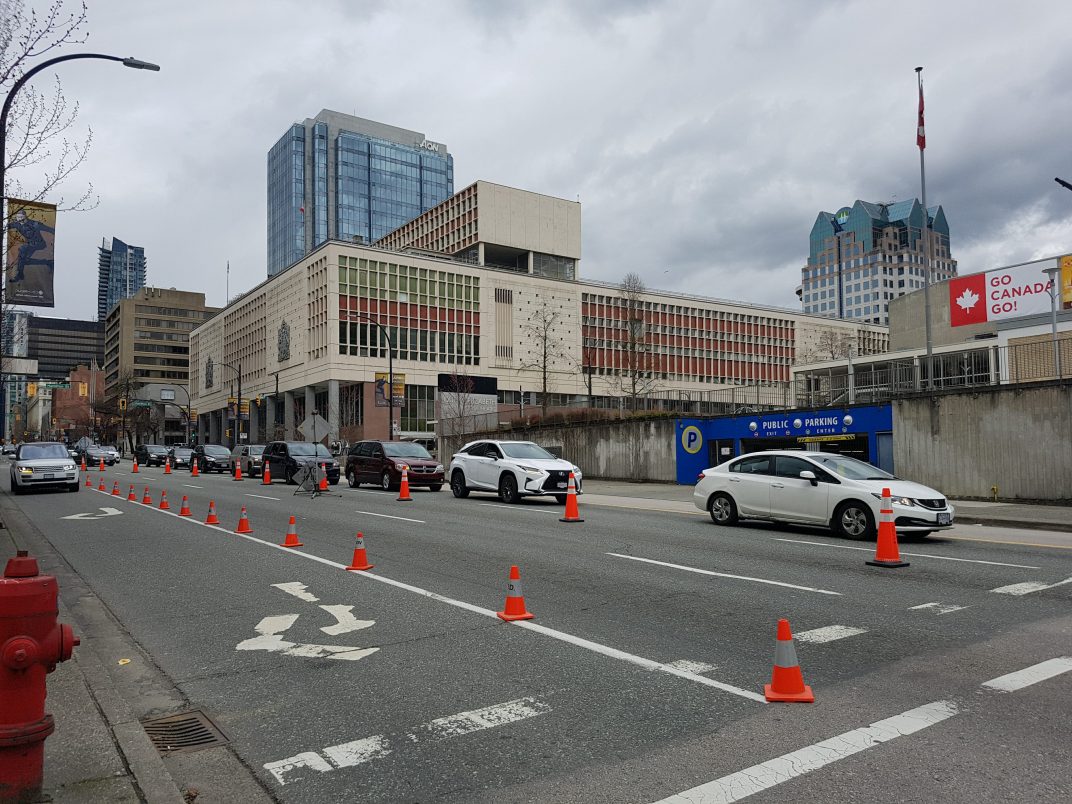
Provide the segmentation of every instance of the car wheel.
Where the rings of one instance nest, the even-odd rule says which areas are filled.
[[[469,490],[466,485],[464,475],[461,470],[456,470],[451,477],[451,490],[455,498],[465,498],[469,496]]]
[[[711,518],[715,525],[729,526],[734,525],[738,520],[738,511],[735,502],[731,496],[723,492],[719,492],[711,496],[708,502],[708,511]]]
[[[11,486],[12,493],[16,495],[21,495],[24,491],[23,487],[18,484],[14,479],[12,479]]]
[[[501,502],[508,504],[516,504],[520,499],[516,478],[511,474],[504,474],[500,479],[498,492]]]
[[[392,480],[390,474],[387,470],[384,470],[381,476],[381,488],[385,491],[390,491],[392,487]]]
[[[554,497],[557,503],[563,505],[567,502],[568,495],[564,494],[555,494]]]
[[[360,485],[357,479],[356,473],[352,471],[348,471],[346,475],[347,481],[350,488],[356,488]]]
[[[850,540],[864,540],[874,535],[874,518],[869,506],[864,503],[856,501],[848,501],[837,507],[833,518],[832,527],[837,533]]]
[[[439,492],[442,488],[442,484],[433,484],[428,487],[430,491],[435,492]]]

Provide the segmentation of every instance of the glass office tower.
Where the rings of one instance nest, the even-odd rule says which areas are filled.
[[[144,248],[127,244],[117,238],[112,238],[110,246],[106,237],[99,249],[98,274],[98,321],[103,322],[111,310],[120,300],[131,297],[146,284],[146,261]]]
[[[268,276],[274,276],[328,239],[367,242],[375,241],[453,195],[453,159],[444,144],[430,141],[421,133],[323,109],[316,117],[293,125],[269,151],[267,163],[267,218]]]

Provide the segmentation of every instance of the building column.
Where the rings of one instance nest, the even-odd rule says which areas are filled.
[[[304,391],[304,413],[306,417],[310,416],[316,408],[316,395],[314,386],[305,386]]]
[[[275,397],[271,396],[266,398],[265,437],[265,441],[267,442],[275,439],[275,426],[277,419],[276,407],[277,403]]]
[[[219,431],[217,413],[213,411],[208,414],[208,431],[207,435],[208,439],[208,443],[219,444]]]
[[[326,418],[329,423],[329,440],[335,440],[339,439],[340,427],[340,390],[339,381],[331,378],[328,382],[328,409]]]
[[[206,443],[206,426],[205,417],[199,414],[196,418],[196,431],[197,443],[201,444]]]
[[[262,441],[259,437],[260,417],[259,413],[260,411],[259,407],[252,398],[249,403],[248,438],[247,443],[261,443]]]
[[[294,440],[294,391],[284,391],[284,436],[286,440]]]

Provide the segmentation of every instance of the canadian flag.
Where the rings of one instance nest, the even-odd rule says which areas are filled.
[[[986,274],[980,273],[951,279],[949,285],[950,327],[972,324],[983,323],[988,320],[986,300]]]

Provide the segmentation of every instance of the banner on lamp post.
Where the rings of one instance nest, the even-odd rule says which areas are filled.
[[[5,280],[6,303],[14,305],[54,307],[54,261],[56,206],[17,199],[8,199],[7,241],[7,266]]]
[[[388,407],[386,389],[390,375],[386,372],[375,372],[375,407]],[[405,399],[405,375],[395,372],[393,376],[394,387],[391,395],[394,407],[403,407]]]

